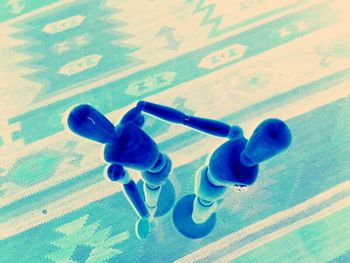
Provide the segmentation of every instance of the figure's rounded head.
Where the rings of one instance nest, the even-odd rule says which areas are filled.
[[[281,120],[274,118],[269,118],[271,119],[267,119],[260,124],[258,128],[257,132],[261,132],[263,138],[265,138],[267,143],[272,146],[273,146],[284,149],[288,147],[290,145],[292,138],[291,132],[289,128],[286,123]]]
[[[113,136],[114,132],[114,127],[112,123],[101,113],[91,106],[86,104],[81,104],[72,109],[68,116],[67,121],[68,126],[70,130],[79,135],[85,138],[99,142],[106,143]]]
[[[260,123],[253,133],[241,155],[241,161],[244,165],[251,166],[264,161],[278,154],[287,148],[291,143],[292,138],[292,134],[289,128],[286,123],[281,120],[273,118],[264,120],[262,123]]]
[[[68,127],[73,131],[76,126],[81,126],[85,120],[87,115],[89,117],[92,106],[85,104],[81,104],[76,106],[69,112],[69,114],[67,120]]]

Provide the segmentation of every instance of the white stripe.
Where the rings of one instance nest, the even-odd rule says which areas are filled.
[[[330,67],[323,69],[318,68],[319,58],[313,51],[314,45],[321,42],[326,41],[338,33],[337,27],[332,27],[327,30],[323,30],[314,35],[277,48],[272,51],[263,53],[257,57],[250,58],[243,62],[180,85],[174,88],[147,98],[148,100],[169,105],[178,95],[185,98],[190,108],[197,111],[202,116],[216,119],[238,111],[243,108],[276,95],[293,89],[319,78],[347,68],[349,64],[349,59],[337,60]],[[257,123],[265,118],[274,116],[286,119],[294,117],[342,98],[350,95],[345,83],[326,91],[303,99],[296,103],[299,108],[295,107],[293,103],[284,106],[241,124],[246,131],[246,135],[250,133]],[[74,177],[86,171],[100,166],[104,162],[95,154],[86,155],[84,149],[79,152],[85,155],[83,165],[79,168],[67,169],[62,173],[22,191],[5,197],[0,200],[0,207],[10,203]],[[21,148],[12,148],[5,146],[1,158],[3,167],[11,167],[13,163],[21,157],[48,147],[59,149],[73,135],[67,129],[59,133]],[[276,71],[277,72],[268,83],[269,87],[262,85],[254,92],[255,96],[251,98],[246,95],[234,94],[234,104],[231,97],[219,95],[236,92],[236,88],[244,84],[236,81],[241,78],[237,73],[247,76],[258,73],[269,75]],[[222,140],[211,137],[206,139],[181,151],[183,158],[174,156],[174,160],[181,164],[212,151]],[[156,138],[158,142],[165,141],[188,130],[184,127],[173,125],[171,131]],[[94,153],[102,151],[101,145],[80,139],[79,147],[90,147],[90,152]],[[120,119],[118,118],[134,105],[130,105],[107,115],[112,120]],[[277,74],[282,66],[291,69],[287,76]],[[300,59],[309,61],[302,68]],[[266,65],[271,71],[263,72]],[[220,93],[215,91],[220,89]]]
[[[44,208],[48,211],[46,215],[42,213],[42,208],[33,210],[27,213],[9,220],[0,224],[0,240],[10,237],[64,215],[89,204],[111,195],[122,190],[119,184],[115,184],[104,180],[79,192],[74,193],[49,204]],[[220,244],[212,243],[209,248],[205,247],[198,251],[199,256],[205,255],[211,249],[213,253],[214,250],[231,244],[238,237],[243,238],[244,235],[248,235],[281,221],[282,220],[311,208],[316,205],[329,199],[336,194],[350,190],[350,181],[347,181],[332,188],[296,206],[282,212],[280,212],[266,219],[239,231],[241,233],[234,233],[220,240]],[[186,262],[190,259],[192,254],[190,254],[188,259],[181,262]]]
[[[112,183],[106,180],[104,180],[96,184],[88,187],[82,190],[51,203],[44,207],[47,211],[46,215],[42,213],[43,208],[33,210],[27,213],[11,219],[4,223],[0,223],[0,240],[25,231],[29,229],[47,222],[82,207],[111,195],[122,190],[119,183]]]
[[[267,218],[257,222],[237,231],[232,233],[217,241],[211,243],[179,259],[175,262],[179,263],[184,262],[194,262],[202,260],[211,255],[243,239],[248,236],[286,220],[296,215],[306,211],[330,199],[334,196],[340,193],[344,192],[348,192],[350,189],[350,180],[340,184],[299,204],[295,206],[267,217]]]
[[[318,213],[298,221],[274,232],[256,240],[243,247],[238,249],[233,252],[222,257],[214,262],[229,262],[234,259],[247,253],[252,250],[261,246],[267,243],[277,239],[294,231],[306,225],[308,225],[331,215],[341,210],[350,206],[350,197],[347,197],[331,205],[331,206],[321,210]]]
[[[235,35],[258,26],[265,24],[274,20],[292,13],[306,9],[310,7],[319,3],[324,2],[324,0],[313,0],[299,6],[277,14],[271,16],[235,30],[216,38],[210,39],[200,44],[198,43],[190,49],[184,50],[181,52],[177,52],[172,57],[171,55],[161,58],[157,60],[153,59],[151,62],[147,62],[141,65],[125,71],[100,78],[100,79],[85,85],[80,86],[73,90],[70,90],[48,99],[34,104],[28,105],[20,112],[12,113],[18,115],[23,114],[31,110],[34,110],[55,102],[75,95],[81,93],[97,88],[127,76],[134,72],[142,70],[153,66],[159,64],[164,61],[170,59],[177,57],[194,50],[217,42],[223,39],[227,38],[228,34],[231,35]],[[50,10],[50,6],[43,8],[46,12],[46,9]],[[70,0],[66,2],[73,1]],[[1,30],[1,24],[0,27]]]
[[[249,137],[256,125],[265,118],[274,117],[286,120],[303,114],[307,112],[333,102],[350,95],[350,89],[346,88],[350,85],[350,80],[323,92],[322,91],[305,98],[303,98],[296,102],[291,102],[283,106],[276,111],[275,109],[257,117],[239,124],[244,128],[246,136]],[[209,153],[225,139],[218,138],[210,136],[192,145],[172,154],[169,154],[173,161],[175,166],[179,166],[187,163],[190,161]],[[5,198],[0,201],[0,207],[8,204],[61,182],[63,180],[67,180],[78,175],[80,173],[96,167],[102,164],[96,157],[97,162],[91,163],[90,166],[83,166],[80,171],[68,171],[63,175],[61,175],[59,181],[55,176],[53,179],[45,181],[18,193],[18,194]],[[56,138],[50,137],[52,139],[56,141]],[[38,143],[43,144],[40,140]]]

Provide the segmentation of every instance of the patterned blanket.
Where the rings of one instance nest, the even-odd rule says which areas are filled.
[[[350,82],[350,3],[346,0],[236,0],[232,1],[208,0],[59,0],[0,0],[0,262],[214,262],[350,262],[350,256]],[[216,119],[241,126],[248,137],[259,122],[268,117],[276,117],[285,120],[293,131],[293,142],[288,151],[262,164],[258,181],[244,193],[229,192],[217,213],[217,224],[211,235],[199,240],[190,240],[180,235],[174,228],[170,213],[159,219],[157,229],[145,240],[137,240],[134,231],[136,215],[118,185],[103,179],[103,170],[106,165],[101,156],[102,146],[72,135],[65,127],[66,112],[78,103],[90,103],[115,123],[141,99],[173,107],[193,115]],[[206,163],[207,156],[224,141],[147,116],[145,129],[171,158],[174,166],[170,179],[176,190],[176,199],[193,192],[194,173]],[[140,175],[131,171],[133,178],[138,182]]]

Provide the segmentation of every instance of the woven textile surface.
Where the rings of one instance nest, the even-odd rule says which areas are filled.
[[[350,10],[350,3],[346,0],[224,0],[45,0],[0,0],[0,262],[239,262],[350,262]],[[145,240],[136,239],[134,228],[137,217],[121,190],[120,185],[106,180],[102,174],[106,164],[102,157],[102,145],[79,138],[65,128],[66,113],[71,107],[80,103],[90,104],[105,114],[114,124],[140,100],[146,100],[176,108],[187,114],[216,119],[241,126],[248,138],[261,120],[272,117],[285,120],[293,132],[293,142],[287,151],[261,165],[259,177],[246,193],[229,191],[217,213],[217,223],[213,232],[203,239],[193,240],[181,236],[174,228],[170,212],[157,221],[157,229]],[[225,140],[146,116],[145,130],[171,158],[174,167],[169,179],[175,188],[176,199],[193,192],[194,173],[205,164],[208,155]],[[137,172],[129,171],[136,182],[141,178]]]

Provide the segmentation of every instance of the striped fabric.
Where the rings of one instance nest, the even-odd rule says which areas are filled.
[[[350,23],[350,3],[346,0],[241,0],[231,1],[209,0],[46,0],[0,0],[0,262],[223,262],[350,262]],[[259,122],[268,117],[277,117],[286,121],[293,131],[293,142],[288,151],[262,164],[258,181],[244,193],[228,192],[217,214],[217,224],[211,235],[199,240],[190,240],[180,235],[174,228],[170,213],[157,220],[157,229],[144,241],[136,239],[134,228],[137,217],[118,185],[103,179],[103,170],[106,165],[101,156],[102,145],[73,136],[65,126],[66,112],[78,103],[90,103],[115,123],[140,99],[173,107],[193,115],[217,119],[241,126],[248,138]],[[206,158],[223,140],[206,135],[147,116],[145,129],[172,159],[174,169],[170,176],[176,192],[176,199],[193,192],[194,173],[206,163]],[[130,171],[137,182],[140,177],[138,173]]]

